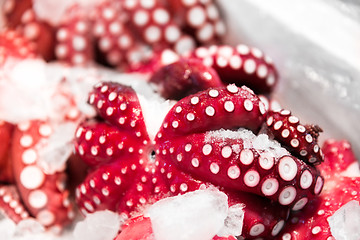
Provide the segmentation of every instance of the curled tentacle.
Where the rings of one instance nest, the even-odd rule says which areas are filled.
[[[239,191],[249,192],[266,197],[283,205],[291,207],[295,210],[299,210],[303,208],[309,200],[320,193],[323,184],[323,180],[316,169],[306,164],[293,156],[287,155],[276,156],[274,152],[253,147],[247,147],[246,139],[241,139],[241,132],[227,132],[224,134],[215,132],[206,134],[201,133],[171,140],[164,144],[160,145],[159,151],[162,158],[178,167],[181,171],[189,174],[195,178],[200,180],[209,181],[216,185]],[[229,133],[233,135],[232,138],[228,137]]]
[[[279,111],[269,111],[266,122],[268,127],[269,132],[274,135],[274,138],[280,142],[289,149],[289,151],[299,158],[303,160],[307,163],[316,165],[322,163],[324,157],[321,149],[318,144],[318,140],[319,132],[322,132],[321,128],[317,126],[309,125],[301,125],[298,117],[291,115],[291,111],[285,110],[281,110]]]
[[[12,185],[1,185],[0,188],[0,208],[2,212],[16,223],[20,222],[21,220],[26,219],[30,217],[29,213],[24,206],[21,200],[18,192],[16,186]]]
[[[187,59],[183,58],[168,65],[166,65],[154,72],[149,81],[156,84],[158,92],[166,99],[174,99],[179,100],[191,94],[193,94],[199,91],[207,89],[211,87],[219,87],[224,85],[221,81],[218,75],[215,70],[211,68],[204,65],[200,60],[194,59]]]

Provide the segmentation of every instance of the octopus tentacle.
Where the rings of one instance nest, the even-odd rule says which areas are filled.
[[[21,201],[19,194],[15,185],[1,185],[0,188],[0,208],[2,212],[16,223],[20,222],[21,220],[29,218],[30,216],[29,212],[26,209]]]
[[[186,136],[187,134],[222,129],[236,129],[240,127],[245,127],[255,132],[259,130],[264,121],[267,112],[264,105],[257,96],[253,94],[252,90],[246,87],[239,88],[233,84],[226,87],[210,89],[184,98],[180,101],[170,110],[168,115],[164,119],[163,124],[155,141],[160,144],[164,142],[168,139],[180,136]]]
[[[222,81],[226,83],[234,83],[239,86],[245,85],[253,90],[258,94],[269,94],[274,88],[278,80],[278,74],[271,59],[260,50],[256,48],[252,48],[245,45],[241,44],[235,47],[224,45],[220,46],[200,47],[191,52],[186,53],[184,57],[200,59],[207,66],[214,68],[219,75]]]
[[[166,144],[160,145],[161,158],[165,159],[166,162],[170,162],[176,166],[182,171],[189,174],[195,178],[211,182],[216,185],[240,191],[250,192],[262,196],[264,196],[283,205],[291,207],[295,210],[299,210],[305,206],[308,200],[319,194],[322,187],[323,181],[316,169],[306,164],[300,160],[290,155],[275,156],[273,152],[266,150],[244,147],[244,140],[240,137],[236,139],[232,139],[220,133],[213,132],[209,134],[204,133],[196,134],[185,137],[174,139]],[[230,132],[234,135],[239,135],[242,133]]]
[[[65,189],[65,185],[66,177],[64,172],[47,173],[43,167],[39,163],[39,152],[37,148],[37,144],[43,144],[52,133],[52,128],[47,122],[39,121],[32,121],[26,123],[20,124],[15,130],[13,138],[12,157],[13,155],[13,170],[18,190],[25,207],[29,210],[30,215],[35,217],[41,224],[48,227],[52,226],[60,228],[74,217],[69,199],[68,198],[68,193]]]
[[[291,114],[291,112],[285,109],[278,111],[269,111],[266,122],[268,127],[268,131],[273,134],[275,139],[282,143],[283,145],[288,147],[289,151],[307,163],[316,165],[322,163],[324,158],[321,148],[318,144],[317,139],[321,131],[321,127],[309,125],[302,125],[297,117]]]

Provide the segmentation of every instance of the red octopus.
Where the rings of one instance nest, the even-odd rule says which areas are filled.
[[[200,44],[218,43],[225,33],[225,27],[218,7],[214,0],[204,1],[183,1],[175,0],[171,1],[153,0],[123,0],[67,1],[55,3],[39,0],[5,0],[3,11],[9,28],[18,30],[28,39],[34,43],[38,52],[47,60],[58,59],[74,65],[83,65],[95,61],[120,68],[134,67],[143,62],[149,61],[157,52],[170,48],[179,53],[193,49]]]
[[[245,203],[245,218],[243,236],[249,239],[277,235],[282,228],[287,218],[289,209],[298,210],[302,209],[308,201],[320,193],[323,185],[323,179],[314,167],[286,152],[278,153],[256,145],[256,134],[266,122],[267,110],[258,97],[249,89],[245,87],[240,88],[234,85],[209,89],[184,98],[175,104],[167,114],[154,139],[147,131],[153,126],[146,126],[138,96],[132,88],[117,83],[106,82],[96,85],[89,97],[89,102],[96,110],[99,117],[95,119],[90,119],[81,124],[76,133],[75,147],[79,155],[93,169],[76,191],[77,204],[84,213],[107,209],[116,211],[126,218],[131,216],[143,206],[164,197],[198,189],[203,185],[215,185],[229,195],[230,204]],[[246,128],[245,133],[238,132],[237,128]]]

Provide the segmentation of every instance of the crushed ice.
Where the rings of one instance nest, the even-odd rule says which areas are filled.
[[[210,142],[217,139],[243,139],[243,145],[244,149],[253,148],[260,152],[264,151],[267,152],[271,152],[275,157],[279,157],[290,154],[285,148],[281,147],[281,144],[274,140],[268,138],[270,137],[266,134],[262,134],[256,135],[251,131],[243,128],[241,128],[236,131],[224,129],[217,130],[208,132],[205,138],[205,141]]]
[[[162,123],[165,117],[174,104],[174,103],[168,100],[161,100],[163,99],[153,97],[150,99],[138,94],[138,98],[140,103],[145,123],[150,139],[154,139],[161,126]]]
[[[199,190],[174,197],[167,198],[159,201],[149,207],[148,211],[151,221],[154,234],[157,240],[191,240],[195,239],[200,240],[211,240],[216,234],[229,235],[240,235],[242,230],[242,225],[243,215],[242,206],[238,205],[229,208],[227,195],[215,189],[206,189],[204,190]]]
[[[40,240],[75,240],[68,230],[60,235],[54,235],[54,233],[50,231],[45,231],[45,228],[38,222],[34,219],[27,219],[23,220],[16,224],[8,218],[3,218],[2,220],[0,216],[0,225],[1,239],[12,240],[35,240],[33,239]]]
[[[166,100],[158,95],[159,94],[154,94],[154,89],[150,86],[146,80],[148,76],[143,74],[119,74],[115,72],[111,71],[107,71],[103,70],[102,73],[105,79],[112,79],[110,80],[116,82],[130,86],[136,91],[140,104],[144,118],[145,123],[150,139],[154,139],[166,115],[175,103],[175,101]]]
[[[88,214],[84,220],[77,223],[73,232],[74,239],[98,240],[113,240],[117,235],[120,229],[120,225],[122,221],[120,216],[118,214],[108,210],[98,211],[94,213]]]
[[[8,70],[2,72],[0,84],[0,113],[3,120],[15,123],[26,121],[30,119],[45,119],[49,114],[50,116],[48,105],[49,100],[54,91],[53,87],[47,85],[45,73],[45,63],[40,60],[25,60],[15,64],[11,61],[6,62],[7,66],[3,68]]]
[[[358,201],[352,200],[344,205],[339,209],[331,216],[327,219],[329,224],[332,235],[334,236],[336,240],[360,240],[360,205]]]
[[[341,172],[341,175],[347,177],[360,177],[360,166],[359,162],[353,162],[355,163],[350,164],[345,171]]]
[[[60,171],[65,169],[67,160],[72,153],[73,149],[73,145],[72,141],[73,139],[74,133],[77,127],[77,123],[71,122],[63,123],[55,127],[53,132],[48,139],[43,142],[39,142],[34,148],[38,149],[39,159],[37,163],[47,174],[53,174]]]

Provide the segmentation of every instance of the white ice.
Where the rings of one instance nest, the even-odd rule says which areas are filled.
[[[218,234],[230,234],[236,232],[241,234],[242,222],[239,222],[241,226],[236,225],[239,229],[233,230],[235,224],[229,222],[233,220],[241,220],[241,214],[235,207],[229,214],[228,199],[225,194],[215,189],[206,189],[204,190],[199,190],[174,197],[167,198],[159,201],[153,205],[149,207],[148,211],[151,221],[154,234],[157,240],[191,240],[195,239],[200,240],[209,240]],[[227,226],[224,227],[226,219],[228,221]]]
[[[230,206],[228,210],[228,215],[225,220],[223,228],[221,229],[219,233],[217,233],[218,236],[222,236],[224,237],[232,235],[233,236],[240,236],[242,233],[244,214],[243,208],[246,207],[242,204],[235,204],[237,205]]]
[[[77,223],[73,232],[74,239],[98,240],[113,240],[117,235],[120,229],[120,225],[122,221],[118,214],[107,210],[103,211],[98,211],[92,214],[88,214],[84,220]]]
[[[75,240],[72,235],[69,231],[65,231],[62,235],[56,235],[50,231],[45,231],[44,227],[38,222],[34,219],[28,219],[20,221],[17,225],[11,220],[7,218],[2,218],[2,220],[0,215],[0,225],[1,239],[12,240],[35,240],[33,239],[40,240]]]
[[[241,128],[237,131],[229,130],[222,129],[208,132],[206,136],[205,141],[211,141],[217,139],[243,139],[243,144],[245,149],[253,148],[263,153],[263,151],[272,153],[275,157],[279,157],[290,154],[285,148],[281,147],[281,144],[276,141],[269,138],[267,134],[263,134],[255,135],[252,131],[245,129]]]
[[[336,240],[360,240],[360,206],[358,201],[352,200],[343,206],[335,212],[332,216],[327,219],[329,223],[331,232],[333,236],[334,236]]]
[[[150,139],[154,139],[168,111],[172,108],[175,103],[175,101],[166,100],[154,93],[154,89],[147,83],[148,75],[142,74],[121,74],[111,71],[104,71],[106,70],[100,72],[104,79],[112,79],[110,80],[116,82],[130,86],[136,91],[140,104],[144,118],[145,123]]]
[[[59,1],[39,0],[33,0],[33,7],[35,11],[38,18],[47,22],[55,26],[60,24],[62,20],[64,20],[68,11],[68,10],[71,6],[78,5],[88,9],[90,11],[91,7],[92,8],[97,4],[103,1],[104,0],[63,0]]]
[[[360,177],[360,166],[359,162],[353,162],[355,163],[350,164],[346,170],[341,173],[342,176],[349,177]]]
[[[74,122],[69,122],[60,124],[55,127],[53,132],[48,139],[39,142],[34,148],[38,149],[39,159],[37,163],[47,174],[53,174],[57,172],[61,171],[65,169],[67,160],[72,153],[73,149],[73,144],[72,142],[74,134],[78,124]]]
[[[151,99],[147,98],[146,98],[142,95],[138,95],[139,100],[144,118],[145,123],[150,139],[154,139],[162,124],[165,117],[174,104],[172,101],[166,100],[166,101],[159,98],[152,97]]]
[[[16,64],[11,60],[6,62],[5,71],[1,71],[0,92],[0,114],[3,120],[15,123],[24,121],[35,118],[40,119],[44,119],[49,115],[48,100],[53,92],[50,86],[46,85],[45,68],[45,63],[40,60],[26,60]]]

